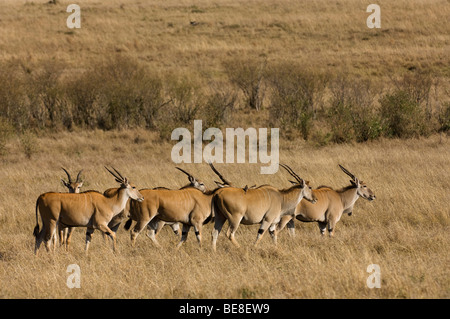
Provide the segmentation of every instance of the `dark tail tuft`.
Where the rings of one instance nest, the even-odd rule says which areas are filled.
[[[36,225],[33,231],[33,235],[34,237],[38,237],[39,233],[39,225]]]
[[[38,215],[38,207],[39,197],[38,200],[37,199],[35,208],[36,220],[36,225],[33,231],[33,236],[37,238],[39,234],[39,230]]]
[[[125,230],[127,230],[127,232],[130,228],[132,223],[132,219],[130,219],[132,218],[128,219],[124,226]]]
[[[210,214],[205,220],[203,223],[203,225],[208,224],[211,220],[212,222],[212,217]]]

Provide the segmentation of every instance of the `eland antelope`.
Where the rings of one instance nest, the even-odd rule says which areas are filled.
[[[372,201],[376,198],[373,192],[364,182],[360,180],[341,165],[338,165],[344,173],[351,177],[350,185],[339,190],[334,190],[330,187],[326,186],[322,186],[313,190],[313,194],[317,197],[317,203],[313,205],[307,202],[303,201],[297,206],[295,213],[296,218],[303,222],[317,222],[322,236],[328,228],[329,236],[333,237],[336,224],[344,213],[351,215],[355,203],[359,197]],[[283,229],[286,224],[288,225],[289,233],[294,236],[295,232],[294,218],[291,216],[285,216],[280,222],[277,228],[279,230]]]
[[[240,247],[234,236],[236,231],[241,223],[246,225],[261,224],[256,238],[255,245],[259,243],[265,231],[270,227],[270,231],[275,244],[277,239],[275,225],[280,221],[280,217],[287,214],[291,215],[300,201],[304,198],[313,203],[316,201],[315,197],[312,193],[309,183],[300,178],[288,165],[279,164],[284,168],[295,178],[294,185],[289,188],[280,190],[269,185],[265,185],[255,188],[251,188],[246,190],[232,187],[219,190],[213,197],[213,209],[216,211],[214,229],[212,233],[212,243],[213,249],[215,252],[217,239],[220,232],[225,221],[228,220],[230,227],[228,237],[234,245]]]
[[[152,239],[156,236],[165,225],[169,225],[172,229],[175,234],[179,235],[179,222],[166,222],[158,218],[154,218],[147,226],[148,230],[147,236]],[[207,189],[204,183],[193,176],[184,170],[178,167],[175,167],[179,170],[184,173],[188,176],[189,184],[185,185],[181,189],[189,187],[192,187],[197,189],[204,193]],[[153,188],[156,189],[168,189],[163,187]]]
[[[108,227],[115,233],[116,233],[118,228],[119,228],[120,224],[128,215],[129,207],[129,203],[130,201],[128,200],[125,208],[119,214],[115,215],[112,219],[108,224]],[[69,229],[69,233],[68,231],[66,238],[65,236],[65,245],[66,251],[69,251],[70,243],[71,242],[71,238],[74,227],[68,227],[64,228],[65,226],[60,224],[58,224],[58,228],[61,225],[65,230]],[[103,195],[107,197],[112,197],[116,196],[119,189],[120,188],[109,188],[103,192]],[[105,237],[105,233],[102,232],[102,235],[104,239]],[[94,231],[90,234],[92,241],[92,238]],[[109,237],[112,239],[111,235]]]
[[[68,180],[61,179],[61,180],[63,184],[68,190],[69,193],[80,193],[80,190],[83,184],[83,182],[81,179],[81,174],[83,170],[80,170],[78,173],[75,181],[73,181],[70,175],[66,169],[62,167],[60,168],[66,173]]]
[[[193,186],[184,187],[178,190],[162,189],[164,188],[140,190],[146,199],[142,202],[131,201],[130,214],[131,219],[137,222],[131,232],[131,242],[134,247],[136,238],[146,225],[155,220],[158,222],[174,222],[183,224],[182,235],[177,247],[178,249],[187,239],[188,233],[191,227],[193,227],[199,244],[201,247],[202,229],[203,225],[209,222],[214,216],[214,212],[211,208],[211,200],[216,191],[230,185],[229,181],[225,180],[221,174],[210,164],[211,167],[221,179],[223,183],[219,183],[217,188],[209,191],[205,188],[203,191],[197,187]],[[154,232],[149,232],[149,236],[156,245],[159,246]],[[181,171],[188,175],[189,179],[194,179],[191,174],[177,167]],[[128,230],[131,226],[131,222],[126,225]]]
[[[157,217],[151,220],[147,225],[148,232],[147,235],[157,246],[156,236],[165,225],[170,225],[173,231],[177,236],[179,233],[179,223],[177,222],[165,221],[160,219]],[[184,170],[178,167],[175,167],[179,170],[188,176],[189,183],[179,189],[185,189],[191,187],[199,190],[203,192],[207,191],[205,184]],[[125,224],[124,228],[128,230],[130,229],[133,219],[130,215],[130,210],[131,200],[127,205],[124,213],[117,216],[112,220],[116,220],[117,224],[120,224],[124,217],[130,217]],[[156,187],[150,190],[171,190],[165,187]],[[146,191],[151,189],[142,189],[139,191]],[[119,216],[123,216],[122,220]]]
[[[78,173],[75,181],[73,181],[69,173],[65,168],[61,167],[62,170],[66,173],[68,180],[61,179],[63,185],[67,188],[69,193],[80,193],[81,188],[84,182],[81,180],[81,174],[83,170],[80,170]],[[59,239],[60,246],[65,246],[66,250],[68,250],[68,239],[70,242],[71,235],[74,228],[72,227],[66,227],[59,223],[57,224]],[[56,237],[57,236],[53,237],[54,243],[54,249],[56,245]]]
[[[153,236],[157,235],[162,228],[165,224],[171,225],[172,228],[175,234],[178,235],[179,225],[177,222],[166,222],[162,221],[158,218],[154,218],[148,225],[149,233],[146,235],[150,238],[153,238]],[[203,182],[199,181],[194,177],[185,171],[180,168],[176,167],[176,168],[184,173],[188,176],[190,183],[182,188],[188,187],[192,187],[196,188],[200,190],[204,193],[208,191],[206,187]],[[230,187],[233,186],[231,182],[225,179],[221,173],[217,170],[210,161],[208,164],[215,174],[220,178],[221,182],[217,181],[214,181],[218,188]],[[245,189],[248,189],[247,185]]]
[[[105,167],[115,178],[120,185],[116,193],[112,196],[108,197],[96,191],[88,191],[80,193],[60,193],[50,192],[42,194],[37,198],[35,211],[36,217],[36,225],[33,232],[36,239],[35,246],[35,253],[36,255],[41,244],[44,240],[47,251],[50,251],[50,241],[55,232],[57,223],[60,223],[68,227],[87,227],[86,236],[86,243],[85,250],[88,251],[92,233],[95,229],[99,229],[106,234],[111,236],[113,240],[113,249],[115,252],[116,246],[116,238],[115,233],[107,226],[112,218],[123,210],[129,198],[139,201],[143,201],[143,196],[130,181],[113,168],[116,173]],[[43,228],[39,231],[38,212],[40,213]]]

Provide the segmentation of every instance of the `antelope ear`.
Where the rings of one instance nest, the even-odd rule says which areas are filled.
[[[83,182],[80,182],[79,184],[79,188],[81,188],[83,186]]]
[[[296,181],[289,180],[290,183],[294,185],[298,184],[298,182]]]
[[[61,179],[62,182],[65,187],[69,187],[70,185],[63,179]]]
[[[306,183],[305,181],[306,185],[308,185],[309,187],[310,181],[306,181]]]
[[[188,178],[191,184],[194,184],[196,181],[194,177],[192,176],[188,176]]]
[[[127,186],[129,185],[129,182],[126,176],[123,181],[123,184]]]

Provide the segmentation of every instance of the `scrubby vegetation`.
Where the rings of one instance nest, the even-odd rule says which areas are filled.
[[[412,0],[382,1],[382,29],[369,29],[366,25],[368,1],[355,0],[252,0],[181,1],[177,0],[120,0],[100,1],[76,0],[81,9],[81,29],[68,29],[66,25],[68,1],[28,0],[5,0],[0,2],[0,137],[0,298],[449,298],[449,199],[450,65],[448,27],[449,5],[447,0]],[[203,246],[200,250],[192,233],[180,251],[173,249],[178,239],[165,227],[158,238],[163,248],[157,249],[143,234],[131,248],[128,235],[122,227],[118,228],[118,253],[112,254],[108,242],[95,235],[88,256],[83,252],[85,229],[75,229],[71,252],[41,253],[39,257],[33,256],[36,197],[47,191],[65,192],[60,180],[66,177],[60,166],[72,171],[83,169],[83,188],[102,191],[118,185],[103,166],[114,165],[139,188],[167,187],[176,189],[186,184],[185,176],[173,168],[171,132],[176,127],[192,128],[194,118],[203,120],[203,128],[280,127],[280,162],[288,164],[314,187],[325,184],[337,189],[348,185],[348,178],[337,166],[342,164],[366,182],[376,194],[376,201],[357,200],[352,216],[344,215],[336,228],[336,238],[321,238],[316,224],[295,221],[297,236],[291,239],[285,230],[280,233],[278,246],[274,246],[267,233],[257,248],[252,247],[259,226],[241,226],[237,232],[242,249],[232,246],[222,231],[215,255],[208,244],[213,225],[205,224]],[[217,164],[227,179],[240,187],[267,184],[284,189],[290,185],[285,172],[262,176],[254,163]],[[212,189],[217,178],[206,163],[181,165]],[[379,264],[381,271],[381,288],[369,289],[366,283],[369,264]],[[71,289],[66,285],[70,263],[81,267],[81,288]]]
[[[438,133],[449,134],[449,76],[445,21],[445,5],[438,1],[432,6],[420,1],[413,2],[414,10],[405,10],[401,3],[383,3],[383,25],[382,29],[368,29],[365,25],[365,4],[356,0],[346,3],[346,11],[338,10],[340,2],[319,1],[314,6],[291,0],[280,5],[277,1],[258,1],[246,4],[230,0],[223,0],[216,4],[201,0],[194,6],[183,6],[174,1],[141,3],[129,0],[103,4],[80,1],[84,23],[80,29],[67,29],[64,22],[67,15],[64,2],[6,2],[1,6],[6,18],[0,21],[4,51],[0,61],[0,114],[2,127],[13,127],[18,136],[27,130],[41,131],[106,130],[144,128],[158,133],[163,140],[168,140],[173,127],[190,125],[193,119],[203,119],[209,127],[279,127],[283,138],[305,140],[315,145],[334,143],[363,142],[380,138],[410,138]],[[0,131],[0,146],[11,138],[10,129]]]
[[[248,112],[268,115],[248,121],[247,126],[266,127],[280,127],[283,138],[308,140],[319,144],[328,143],[363,142],[381,137],[406,138],[425,136],[439,132],[448,133],[448,103],[434,97],[430,92],[441,89],[429,73],[423,70],[406,73],[384,85],[372,83],[370,79],[357,80],[344,74],[334,75],[316,72],[294,62],[270,65],[255,64],[250,68],[248,61],[238,60],[226,63],[223,72],[231,72],[234,76],[219,89],[217,84],[212,83],[206,88],[201,85],[201,79],[175,73],[160,75],[149,69],[146,65],[128,57],[119,56],[67,77],[61,76],[68,71],[62,65],[48,62],[32,70],[12,67],[12,61],[2,63],[0,70],[0,115],[4,128],[11,126],[20,134],[26,129],[47,130],[100,129],[104,130],[142,128],[159,132],[162,138],[169,139],[171,130],[176,127],[189,125],[196,119],[205,119],[208,125],[221,128],[234,126],[230,111],[236,116]],[[1,132],[3,142],[10,134],[10,130],[6,129]],[[441,110],[436,108],[443,103]]]

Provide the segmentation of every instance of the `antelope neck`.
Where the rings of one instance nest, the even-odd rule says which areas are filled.
[[[130,197],[126,195],[126,188],[125,188],[122,187],[117,190],[117,194],[116,195],[112,197],[114,199],[113,208],[115,210],[115,214],[116,212],[118,213],[124,209],[129,198]]]
[[[355,187],[353,188],[351,188],[347,189],[339,194],[341,198],[341,201],[343,205],[344,209],[346,209],[354,205],[359,196],[357,193],[357,188]]]
[[[294,189],[290,189],[287,191],[281,192],[281,193],[283,197],[283,206],[288,209],[294,208],[298,205],[302,198],[302,189],[300,188],[292,188]],[[288,207],[285,206],[290,206]]]

